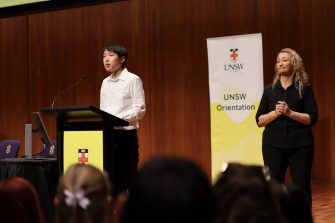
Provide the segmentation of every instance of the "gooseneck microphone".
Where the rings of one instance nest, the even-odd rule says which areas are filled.
[[[82,77],[73,84],[61,91],[55,96],[52,102],[51,108],[54,108],[54,105],[57,98],[69,90],[73,88],[78,85],[81,81],[85,80],[87,77],[88,76],[84,75]]]

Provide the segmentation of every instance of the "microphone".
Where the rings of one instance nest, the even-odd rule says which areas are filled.
[[[51,108],[54,108],[55,100],[60,96],[69,90],[73,88],[78,85],[81,81],[85,80],[87,77],[88,76],[84,75],[82,77],[73,84],[63,90],[57,94],[54,98],[52,102]]]

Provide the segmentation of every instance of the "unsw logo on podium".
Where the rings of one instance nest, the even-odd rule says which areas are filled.
[[[88,164],[88,149],[78,149],[78,163],[83,164]]]

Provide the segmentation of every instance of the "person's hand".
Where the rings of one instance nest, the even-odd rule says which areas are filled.
[[[291,112],[291,110],[285,101],[278,101],[276,105],[276,109],[275,112],[279,114],[284,114],[285,116],[289,116]]]
[[[282,101],[278,101],[277,103],[274,111],[276,116],[278,117],[283,114],[283,110]]]

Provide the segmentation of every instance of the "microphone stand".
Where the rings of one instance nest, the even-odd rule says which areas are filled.
[[[85,75],[83,76],[73,84],[63,90],[57,94],[54,98],[52,102],[51,108],[54,108],[54,105],[57,98],[69,90],[73,88],[78,85],[81,81],[86,79],[88,77]]]

